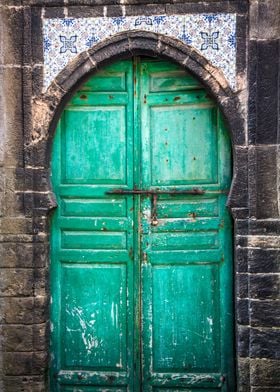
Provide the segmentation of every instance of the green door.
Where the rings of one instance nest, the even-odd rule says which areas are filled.
[[[55,392],[139,391],[170,392],[234,391],[233,345],[231,221],[225,204],[231,180],[231,156],[229,139],[217,107],[200,84],[175,64],[149,59],[133,59],[116,63],[97,73],[75,94],[65,109],[57,128],[52,151],[52,182],[58,205],[51,222],[51,356],[50,391]]]

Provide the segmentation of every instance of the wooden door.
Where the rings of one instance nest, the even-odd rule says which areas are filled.
[[[97,73],[75,95],[65,109],[56,132],[52,155],[52,181],[58,204],[51,223],[51,364],[50,379],[51,391],[71,392],[122,391],[164,391],[234,391],[233,367],[231,222],[226,207],[226,199],[231,180],[230,143],[217,108],[201,85],[176,65],[163,61],[136,59],[116,63]]]

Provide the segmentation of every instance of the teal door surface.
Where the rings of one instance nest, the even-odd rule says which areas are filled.
[[[169,392],[235,391],[233,354],[232,273],[231,220],[225,204],[231,181],[231,155],[229,138],[217,107],[200,84],[177,65],[163,61],[137,58],[116,63],[97,73],[77,91],[63,112],[55,135],[52,153],[51,178],[58,205],[51,222],[51,352],[50,391],[65,392],[137,391]]]

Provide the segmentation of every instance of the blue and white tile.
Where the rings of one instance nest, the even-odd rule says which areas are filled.
[[[44,85],[46,89],[56,76],[67,64],[72,59],[78,54],[88,49],[103,40],[120,32],[132,30],[142,30],[151,31],[179,39],[183,42],[194,47],[214,65],[222,70],[229,83],[233,89],[235,88],[236,68],[236,18],[235,14],[223,14],[166,15],[140,16],[83,18],[45,19],[43,27],[44,41]]]

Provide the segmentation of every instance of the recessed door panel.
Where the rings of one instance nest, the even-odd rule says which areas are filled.
[[[67,368],[75,369],[86,368],[106,369],[118,371],[126,368],[126,322],[127,316],[126,299],[126,265],[117,265],[111,266],[107,264],[87,266],[78,263],[74,265],[64,265],[62,269],[62,277],[61,281],[64,293],[62,301],[62,320],[63,356],[62,364]]]
[[[212,183],[217,182],[217,146],[216,123],[215,119],[216,111],[211,108],[204,108],[202,105],[196,104],[192,107],[183,105],[179,106],[175,105],[169,106],[152,106],[150,109],[150,127],[152,131],[150,137],[151,142],[150,146],[151,164],[151,185],[155,186],[162,185],[178,185]]]
[[[64,111],[64,123],[65,131],[62,142],[64,145],[63,153],[64,169],[64,181],[68,183],[111,184],[109,183],[122,184],[126,184],[126,151],[127,147],[126,128],[126,114],[124,106],[110,107],[112,106],[100,106],[80,109],[69,109]]]
[[[218,271],[216,265],[208,266],[181,266],[174,268],[167,266],[159,266],[153,269],[153,317],[154,321],[153,332],[153,357],[154,371],[160,372],[177,371],[184,373],[187,369],[190,373],[196,371],[215,372],[219,370],[220,335],[219,330],[219,293],[217,289],[219,285]]]
[[[93,199],[78,199],[73,198],[69,199],[61,199],[61,205],[62,215],[68,216],[87,217],[124,217],[126,216],[126,211],[127,207],[126,204],[126,200],[115,200],[113,199],[109,200],[105,198]]]

